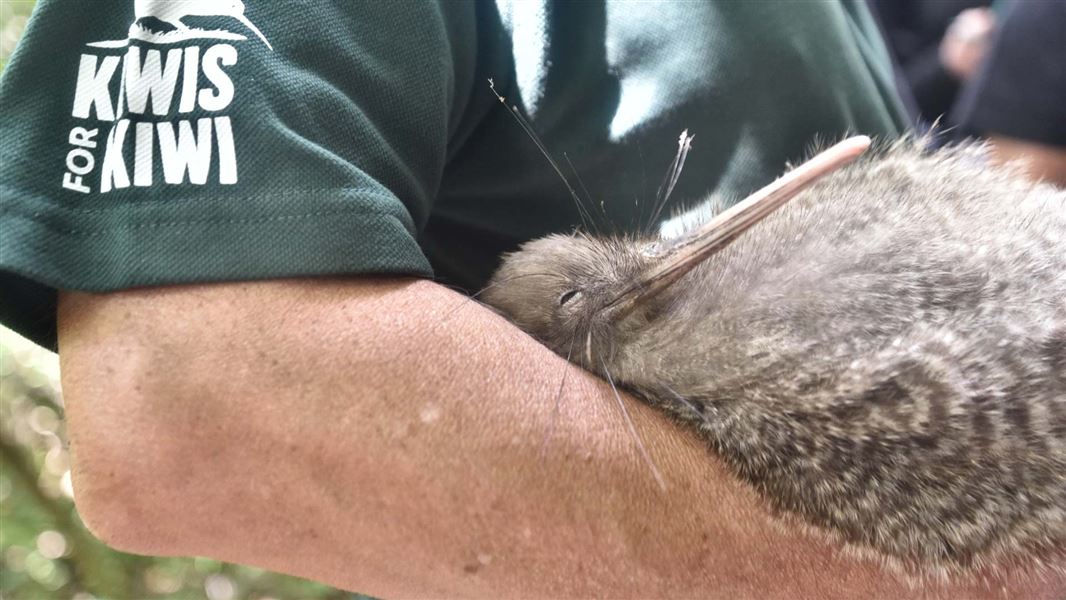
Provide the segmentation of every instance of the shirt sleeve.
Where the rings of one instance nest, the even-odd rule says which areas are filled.
[[[1063,61],[1066,51],[1066,2],[1027,2],[1017,1],[1008,5],[1001,19],[1001,25],[984,63],[973,82],[967,86],[954,109],[953,119],[959,126],[961,136],[1000,135],[1062,148],[1066,146],[1066,65]]]
[[[0,321],[41,344],[53,344],[56,289],[111,291],[140,286],[335,274],[383,273],[429,276],[432,270],[414,239],[426,220],[444,168],[449,137],[471,86],[477,43],[472,2],[277,2],[266,0],[117,0],[102,11],[97,3],[41,0],[0,82],[0,288]]]

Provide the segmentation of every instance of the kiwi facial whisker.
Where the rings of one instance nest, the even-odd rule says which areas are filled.
[[[703,422],[709,425],[709,421],[706,415],[696,407],[693,403],[668,386],[663,386],[664,388]]]
[[[492,283],[484,287],[473,294],[461,300],[458,306],[445,316],[442,320],[442,322],[446,321],[453,317],[456,313],[487,291],[501,285],[506,284],[518,279],[537,276],[559,278],[557,274],[537,272],[535,273],[524,273],[512,276]]]
[[[661,490],[665,492],[667,488],[665,481],[661,473],[651,457],[637,431],[631,417],[607,367],[606,362],[601,359],[601,365],[604,373],[610,385],[615,399],[625,421],[630,434],[642,458],[648,467]]]
[[[578,171],[566,152],[562,152],[566,161],[585,196],[589,204],[595,207],[596,203],[586,187]],[[599,203],[600,213],[604,218],[604,225],[610,225],[613,231],[615,227],[605,209],[602,201]],[[601,230],[594,217],[591,210],[585,207],[585,212],[596,231],[597,235],[602,235],[603,231]]]
[[[642,231],[646,236],[655,225],[665,206],[670,198],[683,169],[694,135],[689,135],[687,129],[681,133],[678,143],[678,150],[658,191],[652,214]]]
[[[597,235],[602,235],[602,231],[599,226],[591,210],[584,202],[575,197],[575,205],[582,221],[582,225],[589,229],[594,230]],[[584,193],[589,204],[594,206],[594,202],[588,191],[585,187],[576,169],[565,151],[563,155],[578,182]]]
[[[521,113],[516,105],[507,105],[506,98],[497,92],[493,78],[488,79],[490,89],[499,101],[504,106],[527,135],[532,140],[553,169],[563,182],[581,212],[581,200],[569,180],[564,174],[555,160],[548,151],[547,147],[533,129],[531,125],[528,121]]]
[[[571,342],[566,356],[566,360],[568,364],[564,366],[564,372],[556,396],[549,422],[548,429],[542,442],[540,453],[540,457],[542,461],[545,459],[550,441],[552,439],[558,418],[562,400],[562,396],[566,381],[571,367],[570,362],[574,346],[576,339],[576,335],[571,338]]]

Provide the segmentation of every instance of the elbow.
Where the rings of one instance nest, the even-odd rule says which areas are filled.
[[[102,464],[95,449],[89,452],[78,451],[72,469],[76,509],[84,525],[97,538],[111,548],[127,553],[162,556],[183,554],[166,524],[166,503],[159,501],[159,489],[141,473],[137,472],[122,460]]]
[[[154,381],[141,349],[107,337],[103,343],[61,344],[61,368],[68,436],[70,441],[75,504],[82,521],[93,534],[106,544],[118,550],[139,554],[178,555],[188,552],[180,522],[187,516],[189,500],[181,480],[190,464],[197,464],[199,449],[190,436],[191,420],[197,410],[187,403],[182,414],[159,408],[165,405],[175,406],[181,399],[171,397]]]
[[[144,417],[145,398],[138,392],[117,387],[100,396],[65,381],[68,435],[70,439],[75,506],[86,527],[105,544],[123,552],[156,555],[184,554],[178,521],[184,510],[175,467],[178,457],[188,454],[189,448],[180,442],[180,425],[176,424],[173,432],[145,426]]]

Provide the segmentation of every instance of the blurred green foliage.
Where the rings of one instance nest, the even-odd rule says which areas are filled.
[[[95,599],[198,599],[221,600],[350,599],[353,595],[317,583],[204,558],[158,558],[124,554],[106,547],[87,531],[74,507],[57,356],[0,326],[0,600]],[[34,0],[0,0],[0,70],[11,55],[34,5]]]
[[[3,67],[14,49],[19,39],[34,5],[36,0],[0,0],[0,71]]]

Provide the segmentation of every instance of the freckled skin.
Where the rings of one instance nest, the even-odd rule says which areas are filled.
[[[614,380],[698,430],[741,479],[748,481],[776,508],[889,561],[921,572],[960,573],[987,566],[1034,565],[1066,548],[1066,192],[1025,182],[1009,172],[982,167],[977,148],[962,148],[923,157],[911,143],[901,143],[827,177],[626,317],[614,320],[604,307],[650,265],[639,250],[653,240],[556,235],[531,242],[506,258],[483,299],[555,351],[601,376],[607,368]]]

